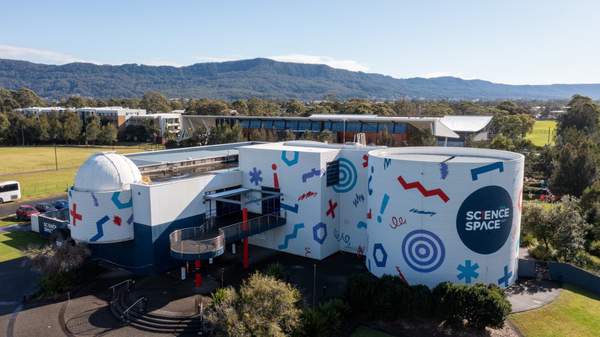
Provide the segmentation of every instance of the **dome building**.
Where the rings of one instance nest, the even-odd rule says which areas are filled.
[[[131,190],[131,184],[142,182],[142,176],[140,171],[132,161],[123,155],[112,153],[96,153],[83,163],[76,175],[74,185],[69,191],[70,225],[71,237],[76,240],[92,243],[111,243],[132,240],[134,236],[133,223],[133,204]]]

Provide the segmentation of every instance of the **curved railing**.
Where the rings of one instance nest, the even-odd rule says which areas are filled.
[[[203,226],[193,227],[177,230],[171,233],[169,237],[170,239],[171,255],[175,258],[187,260],[206,259],[218,256],[224,253],[225,244],[237,241],[255,234],[261,233],[280,226],[286,224],[286,219],[277,212],[256,217],[247,221],[247,227],[241,222],[219,228],[220,229],[212,229],[214,224],[208,218]]]
[[[220,255],[224,252],[225,242],[225,234],[222,230],[212,231],[207,231],[205,226],[198,227],[193,227],[177,230],[171,233],[169,237],[170,241],[171,255],[176,258],[190,260],[211,258]]]

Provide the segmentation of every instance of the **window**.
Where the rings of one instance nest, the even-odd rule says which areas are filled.
[[[326,186],[334,186],[338,184],[339,182],[339,162],[340,161],[337,160],[330,162],[329,161],[326,165]]]
[[[19,188],[17,183],[12,183],[14,184],[0,185],[0,192],[6,192],[17,191]]]

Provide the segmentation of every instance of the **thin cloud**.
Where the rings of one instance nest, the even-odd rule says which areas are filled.
[[[369,70],[367,66],[360,63],[354,60],[344,59],[336,59],[332,57],[326,56],[321,56],[298,54],[291,54],[287,55],[273,56],[267,57],[276,61],[287,62],[299,63],[314,64],[325,64],[331,67],[335,68],[348,70],[353,71],[360,71],[365,72]]]
[[[71,55],[48,50],[31,48],[0,44],[0,58],[7,59],[24,60],[38,63],[51,64],[64,64],[74,62],[84,62],[80,59]]]

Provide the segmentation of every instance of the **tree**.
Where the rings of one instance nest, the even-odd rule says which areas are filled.
[[[326,143],[330,143],[334,141],[334,136],[332,132],[328,130],[324,130],[320,132],[319,133],[317,136],[318,141]]]
[[[407,133],[407,141],[409,146],[430,146],[435,145],[436,141],[435,137],[432,134],[429,130],[425,129],[420,129],[409,125]]]
[[[558,257],[565,261],[573,261],[578,253],[584,248],[585,239],[585,235],[589,227],[582,215],[577,199],[570,196],[564,196],[558,204],[552,207],[548,213],[548,219],[549,225],[552,229],[552,245],[557,251]]]
[[[553,171],[550,180],[550,188],[555,194],[562,195],[569,194],[577,197],[598,178],[598,146],[590,137],[570,127],[569,129],[564,131],[559,143],[557,143],[556,150],[557,154],[553,163]]]
[[[46,105],[43,99],[38,96],[35,92],[30,89],[23,87],[17,91],[16,95],[16,99],[20,106],[21,107],[46,106]]]
[[[41,142],[47,142],[52,139],[51,129],[50,127],[49,120],[47,115],[41,115],[38,119],[37,123],[38,133],[38,140]]]
[[[238,293],[234,288],[218,289],[213,296],[213,301],[208,310],[207,318],[216,328],[216,336],[252,337],[256,336],[273,337],[282,337],[291,335],[300,323],[301,310],[297,306],[301,298],[300,292],[292,286],[275,278],[257,273],[253,273],[241,286]]]
[[[523,206],[522,223],[524,232],[529,232],[544,244],[546,250],[550,250],[550,244],[552,240],[553,232],[553,228],[549,220],[547,212],[544,207],[536,203],[525,203]]]
[[[303,103],[298,100],[291,100],[285,103],[285,113],[291,115],[295,116],[299,116],[303,114],[305,111],[305,107]]]
[[[9,122],[8,118],[5,113],[0,112],[0,143],[5,143],[8,141],[9,135],[10,122]]]
[[[15,109],[19,108],[19,104],[15,98],[15,94],[9,90],[2,88],[0,88],[0,113],[3,112],[7,112],[12,111]]]
[[[232,109],[236,110],[238,114],[243,115],[247,115],[249,110],[248,106],[245,100],[237,100],[231,103]]]
[[[158,92],[151,91],[144,94],[140,104],[146,110],[151,113],[155,113],[168,112],[172,110],[167,99],[163,95]]]
[[[531,116],[526,114],[510,115],[502,115],[498,114],[493,117],[490,127],[491,133],[495,135],[503,135],[513,140],[524,137],[532,130],[535,120]]]
[[[289,130],[286,130],[284,136],[284,140],[288,141],[297,139],[295,133],[291,130],[287,129]]]
[[[204,99],[196,100],[191,103],[189,109],[191,111],[195,114],[202,115],[222,115],[229,110],[229,108],[226,102],[220,100]]]
[[[74,112],[68,111],[63,114],[62,119],[62,138],[66,143],[70,143],[78,140],[81,133],[82,125],[81,121],[78,115]]]
[[[64,106],[69,107],[75,108],[79,108],[87,106],[99,106],[96,104],[88,104],[90,103],[87,99],[80,96],[71,96],[64,102]]]
[[[85,138],[86,144],[89,142],[93,144],[97,141],[102,129],[99,118],[96,116],[92,116],[88,121],[85,131]]]
[[[394,139],[393,137],[385,127],[378,135],[376,144],[379,145],[392,146],[396,145],[394,143]]]
[[[117,140],[118,131],[115,125],[111,123],[108,123],[108,124],[102,127],[101,131],[98,135],[98,141],[104,144],[114,144]]]
[[[578,95],[574,95],[568,104],[568,108],[567,112],[559,117],[557,133],[561,134],[570,128],[574,128],[579,131],[581,131],[589,135],[597,133],[600,129],[599,123],[600,113],[600,109],[598,105],[594,104],[590,98]]]
[[[501,110],[509,114],[514,115],[528,114],[529,112],[527,109],[520,105],[512,101],[504,101],[502,102],[496,106],[496,109]]]

